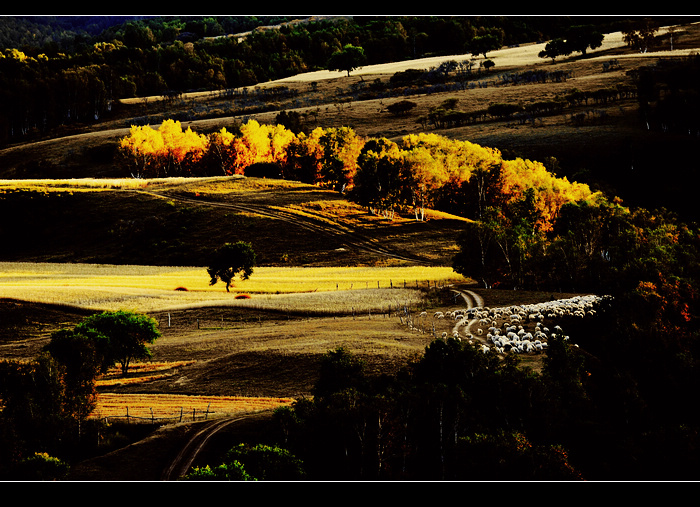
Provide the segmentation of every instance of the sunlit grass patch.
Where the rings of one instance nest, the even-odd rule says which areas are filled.
[[[158,420],[168,420],[176,422],[183,420],[191,420],[194,413],[200,419],[204,417],[216,417],[256,412],[290,405],[295,401],[291,398],[263,397],[259,398],[234,396],[167,395],[163,394],[127,394],[99,393],[97,397],[97,406],[91,417],[98,418],[122,418],[127,416],[146,421],[151,419]]]
[[[54,190],[90,190],[113,189],[144,189],[150,187],[158,187],[170,185],[179,185],[187,183],[201,184],[228,180],[231,177],[205,177],[201,178],[181,177],[173,177],[169,178],[152,178],[148,179],[136,178],[86,178],[64,179],[0,179],[0,191],[8,189],[41,190],[49,191]]]
[[[0,297],[43,303],[58,304],[97,310],[133,310],[147,313],[160,310],[211,305],[238,305],[262,309],[275,309],[332,312],[336,309],[345,313],[357,309],[361,311],[386,308],[393,302],[404,300],[415,301],[417,290],[465,280],[448,267],[399,266],[395,267],[257,267],[248,281],[235,280],[231,293],[227,293],[222,284],[210,285],[205,267],[177,267],[52,263],[0,263]],[[235,299],[238,294],[247,294],[251,298]]]
[[[131,384],[137,384],[170,377],[173,373],[174,369],[194,363],[196,361],[179,361],[175,362],[158,362],[130,363],[127,376],[122,375],[121,367],[113,367],[98,379],[96,381],[96,387],[104,387]]]

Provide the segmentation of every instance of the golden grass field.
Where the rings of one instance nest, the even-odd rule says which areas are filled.
[[[216,417],[239,415],[291,405],[294,400],[290,398],[273,398],[251,397],[182,395],[148,394],[129,394],[99,393],[98,398],[98,405],[92,417],[97,418],[120,419],[129,417],[131,422],[183,422]]]
[[[465,279],[448,267],[403,266],[398,267],[257,267],[249,280],[236,280],[231,293],[226,293],[223,284],[210,285],[205,267],[129,266],[90,264],[0,262],[0,298],[18,299],[31,302],[63,305],[93,310],[131,310],[143,313],[208,306],[238,306],[246,308],[326,313],[347,313],[353,311],[381,310],[390,305],[419,299],[416,289],[443,285]],[[238,294],[250,295],[245,299],[235,299]]]
[[[347,267],[341,268],[257,267],[249,280],[236,282],[235,292],[227,294],[221,283],[210,287],[205,267],[124,266],[91,264],[2,262],[0,266],[0,298],[4,298],[100,311],[124,309],[146,313],[190,310],[207,307],[233,307],[282,312],[329,315],[382,312],[408,305],[417,307],[423,299],[422,292],[414,287],[438,286],[464,279],[450,268],[413,266],[407,267]],[[200,415],[211,403],[209,418],[265,410],[291,404],[293,399],[249,396],[191,396],[167,394],[106,392],[116,389],[151,385],[156,381],[172,381],[179,370],[198,361],[164,361],[130,364],[128,377],[122,377],[114,370],[98,379],[98,404],[93,416],[98,418],[131,416],[133,421],[149,422],[150,418],[177,420],[181,417],[194,418],[193,410]],[[236,332],[228,330],[205,330],[187,336],[188,347],[206,347],[205,335],[225,335],[224,340],[232,340]],[[165,335],[152,348],[171,343],[172,330],[162,325]],[[246,349],[253,351],[255,340],[247,339]],[[250,295],[250,299],[235,299],[238,292]],[[273,347],[283,351],[289,346],[280,342]],[[266,343],[262,350],[270,350],[272,343]],[[250,336],[250,330],[242,330],[245,336]],[[185,286],[188,290],[174,290]],[[319,346],[326,342],[321,337]]]
[[[294,400],[290,398],[268,397],[216,396],[172,394],[131,394],[106,392],[106,389],[128,384],[144,383],[165,378],[172,375],[171,370],[194,363],[194,361],[180,361],[167,363],[152,362],[131,364],[129,378],[122,377],[118,368],[113,368],[97,381],[97,386],[100,391],[97,397],[97,407],[91,416],[97,418],[120,419],[129,417],[131,422],[155,421],[166,422],[177,422],[197,420],[207,418],[237,415],[291,405]]]

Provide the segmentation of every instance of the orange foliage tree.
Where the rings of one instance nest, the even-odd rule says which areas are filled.
[[[281,125],[262,125],[254,120],[250,120],[240,127],[240,135],[233,138],[228,147],[230,151],[229,159],[228,174],[243,174],[246,168],[257,163],[267,163],[284,164],[287,156],[287,148],[296,135]]]
[[[321,171],[323,156],[323,148],[319,140],[325,131],[321,127],[315,129],[309,134],[299,133],[290,143],[287,148],[286,160],[282,167],[282,173],[284,178],[310,184],[317,184],[322,180]]]
[[[501,168],[501,191],[505,198],[505,203],[510,204],[522,199],[529,188],[534,190],[534,204],[536,215],[534,227],[541,232],[550,232],[560,210],[565,203],[587,200],[595,200],[602,195],[598,193],[593,193],[587,185],[575,182],[571,183],[565,178],[558,178],[548,171],[542,163],[518,158],[514,160],[504,161]]]

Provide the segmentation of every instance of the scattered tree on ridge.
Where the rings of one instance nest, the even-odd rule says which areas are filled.
[[[654,45],[656,34],[658,30],[658,22],[646,18],[635,22],[630,23],[631,27],[622,30],[623,40],[627,45],[641,53],[646,53],[648,49]]]
[[[362,66],[366,63],[366,56],[362,47],[346,44],[343,48],[333,53],[329,59],[327,65],[328,70],[346,71],[349,78],[350,72]]]

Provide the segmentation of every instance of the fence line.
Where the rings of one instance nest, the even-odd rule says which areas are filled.
[[[207,420],[209,414],[215,414],[216,412],[210,410],[210,403],[205,410],[192,409],[191,418],[189,420],[189,416],[185,419],[186,412],[185,412],[183,407],[181,407],[179,416],[165,417],[155,417],[154,412],[152,407],[148,407],[151,413],[151,417],[138,416],[130,415],[128,406],[125,407],[126,413],[125,415],[121,415],[98,417],[97,418],[106,422],[112,419],[126,419],[126,423],[131,423],[133,419],[137,423],[139,422],[148,421],[153,424],[164,421],[183,422],[184,420],[195,421],[199,418],[201,420]],[[198,413],[203,415],[198,417]]]

